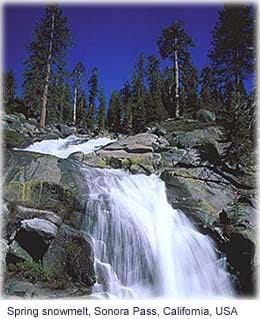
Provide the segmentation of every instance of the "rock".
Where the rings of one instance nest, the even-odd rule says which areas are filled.
[[[124,149],[124,145],[123,147],[120,143],[116,142],[112,142],[114,143],[111,143],[104,147],[105,150],[108,151],[122,151]]]
[[[166,136],[167,132],[166,130],[160,127],[156,127],[155,129],[150,132],[160,137],[161,136]]]
[[[1,250],[0,259],[1,261],[0,266],[1,271],[0,276],[1,276],[5,273],[6,267],[6,257],[8,250],[8,244],[6,240],[2,239],[0,239],[0,252]]]
[[[115,169],[123,168],[124,162],[124,160],[116,157],[110,157],[108,160],[108,162],[109,166],[110,166]]]
[[[231,202],[234,200],[235,196],[232,187],[227,185],[221,178],[216,176],[209,178],[210,172],[203,168],[184,168],[182,167],[169,170],[165,170],[161,175],[161,178],[165,181],[167,189],[168,199],[174,208],[180,209],[193,218],[201,219],[202,223],[211,223],[218,218],[218,213]],[[212,182],[208,182],[211,178]]]
[[[132,174],[141,174],[150,175],[155,172],[155,169],[151,166],[146,165],[144,166],[136,164],[132,164],[129,169]]]
[[[82,162],[84,159],[84,153],[82,152],[75,152],[71,154],[70,154],[68,158],[71,159],[76,160]]]
[[[163,142],[159,138],[158,140],[158,136],[148,133],[141,133],[133,136],[124,137],[120,137],[117,141],[110,144],[104,147],[103,150],[108,151],[121,151],[123,150],[130,153],[146,153],[153,152],[153,149],[154,145],[158,145]]]
[[[29,253],[35,261],[41,260],[46,252],[49,246],[51,241],[56,237],[58,231],[58,227],[52,223],[46,220],[38,218],[33,218],[35,219],[23,220],[21,223],[20,227],[17,231],[15,236],[15,240],[19,243],[21,247]]]
[[[31,283],[26,281],[15,279],[9,279],[5,284],[4,288],[4,292],[6,295],[19,296],[17,297],[28,298],[32,298],[36,296],[36,290],[35,286]]]
[[[18,115],[20,119],[21,117],[22,120],[26,120],[26,116],[22,113],[17,113],[17,117]]]
[[[77,128],[77,133],[82,135],[86,135],[90,133],[85,129],[83,128],[79,128],[78,130]]]
[[[172,168],[177,166],[180,167],[192,168],[192,167],[200,162],[200,158],[197,150],[193,149],[187,149],[189,150],[181,149],[176,147],[172,147],[170,150],[161,153],[162,159],[162,163],[161,163],[164,168],[168,168],[166,167]]]
[[[20,119],[18,115],[14,114],[3,114],[2,116],[2,120],[10,124],[18,124],[19,126],[20,122]]]
[[[74,281],[89,287],[95,284],[94,255],[91,239],[84,233],[67,226],[62,225],[59,230],[57,236],[50,246],[47,252],[43,258],[43,265],[58,276],[63,276],[66,272]]]
[[[29,118],[28,121],[35,126],[39,125],[38,124],[38,121],[34,118]]]
[[[73,134],[74,130],[70,127],[69,127],[66,125],[61,124],[57,124],[56,127],[62,134],[65,138],[66,137],[72,134]]]
[[[35,125],[29,123],[25,123],[23,124],[24,128],[28,129],[30,131],[34,131],[36,127],[35,126]]]
[[[132,167],[132,171],[138,169],[138,170],[149,174],[159,167],[161,157],[158,153],[166,149],[169,145],[166,139],[162,137],[160,138],[153,134],[145,133],[141,133],[136,135],[127,137],[121,137],[115,142],[109,144],[92,154],[86,155],[83,162],[91,166],[104,168],[109,167],[116,169],[124,169],[129,170],[131,165],[138,165]]]
[[[189,132],[194,130],[197,129],[203,128],[203,125],[197,120],[185,118],[181,118],[177,119],[169,119],[168,121],[164,121],[160,123],[159,124],[160,129],[162,129],[166,131],[166,137],[168,138],[169,135],[174,132]]]
[[[200,109],[197,113],[196,115],[198,120],[204,123],[208,123],[213,122],[216,120],[216,115],[211,111],[204,109]]]
[[[223,152],[223,148],[219,143],[214,140],[208,140],[210,141],[204,140],[199,144],[195,146],[199,153],[201,162],[207,162],[211,164],[215,165],[219,163],[221,159],[221,153]]]
[[[14,129],[10,128],[4,128],[3,133],[5,144],[7,148],[24,147],[26,147],[32,143],[32,138],[29,136],[23,131],[18,128]]]
[[[126,144],[125,150],[129,153],[149,153],[153,152],[153,148],[152,146],[148,146],[135,143],[127,145]]]
[[[18,242],[14,240],[9,247],[8,253],[7,256],[7,263],[14,263],[24,261],[31,261],[33,260],[31,256],[20,246]]]
[[[225,225],[230,224],[230,219],[227,215],[226,211],[223,209],[222,210],[219,214],[219,220],[220,224],[224,224]]]
[[[3,133],[6,147],[10,149],[13,148],[23,148],[28,146],[36,141],[40,141],[44,139],[49,139],[53,138],[53,139],[65,136],[68,132],[66,128],[62,128],[63,134],[53,125],[47,125],[46,128],[39,128],[37,120],[30,118],[27,121],[24,115],[16,114],[3,114],[2,118],[3,124]]]
[[[38,218],[32,218],[34,219],[23,220],[21,223],[20,229],[25,231],[26,232],[34,232],[43,237],[49,239],[49,238],[52,239],[56,237],[58,229],[56,225],[49,221],[44,219]]]
[[[54,299],[61,298],[66,298],[81,297],[89,299],[90,290],[88,287],[78,286],[71,282],[67,282],[65,286],[62,285],[61,280],[57,281],[55,279],[50,287],[46,282],[37,282],[34,284],[26,280],[21,280],[17,278],[10,279],[6,280],[3,290],[6,295],[18,298],[40,298],[49,299],[56,298]]]
[[[215,143],[222,138],[222,133],[219,128],[215,127],[207,127],[209,128],[202,129],[198,129],[188,132],[181,132],[173,133],[170,138],[170,145],[172,146],[176,146],[180,148],[186,149],[207,143]]]
[[[17,214],[23,219],[23,216],[26,220],[26,217],[31,217],[29,218],[38,217],[47,220],[52,223],[59,227],[61,225],[62,221],[62,219],[51,211],[35,209],[36,208],[25,207],[20,205],[16,205],[14,209],[16,209]]]
[[[81,227],[82,221],[73,216],[74,212],[83,212],[84,207],[87,194],[86,191],[86,185],[82,184],[83,175],[77,166],[77,162],[68,159],[64,160],[60,160],[54,156],[41,154],[31,152],[11,151],[10,163],[7,167],[6,177],[4,187],[4,197],[10,202],[14,202],[19,203],[25,206],[37,209],[51,211],[58,216],[65,222],[77,228]],[[78,221],[78,224],[70,224]]]
[[[231,265],[231,273],[235,275],[239,280],[238,291],[244,295],[250,295],[255,294],[257,287],[256,282],[253,281],[254,269],[254,259],[256,247],[254,243],[239,233],[235,232],[229,230],[230,233],[225,233],[228,239],[220,245],[220,249],[223,251],[227,258],[227,262]]]

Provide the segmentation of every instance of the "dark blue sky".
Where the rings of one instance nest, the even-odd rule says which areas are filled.
[[[156,43],[162,29],[178,19],[184,20],[186,32],[192,36],[196,45],[192,52],[193,61],[198,68],[202,67],[208,62],[207,53],[210,46],[211,34],[218,16],[218,11],[224,6],[220,5],[206,5],[182,6],[176,5],[138,6],[115,5],[107,6],[102,5],[92,6],[83,5],[73,6],[62,6],[64,13],[68,18],[74,42],[74,47],[68,51],[68,70],[72,70],[74,66],[79,60],[85,64],[89,77],[91,68],[98,66],[100,83],[104,87],[107,98],[113,90],[121,88],[124,82],[131,77],[134,62],[140,53],[147,55],[154,54],[159,56],[158,49]],[[44,14],[44,8],[40,6],[10,5],[4,8],[5,41],[4,52],[4,66],[6,70],[13,68],[17,81],[18,93],[21,93],[22,76],[24,68],[23,61],[26,57],[26,51],[25,46],[30,43],[35,25]]]

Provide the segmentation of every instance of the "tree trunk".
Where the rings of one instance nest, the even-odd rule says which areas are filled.
[[[175,114],[176,118],[179,118],[180,114],[179,94],[179,75],[178,58],[178,53],[176,49],[174,52],[175,70],[175,97],[176,105]],[[177,40],[175,40],[175,45],[177,42]]]
[[[76,124],[76,109],[77,95],[77,86],[75,86],[74,95],[73,111],[73,122],[75,126]]]
[[[43,94],[42,108],[40,121],[40,125],[41,127],[45,127],[46,123],[47,102],[48,95],[49,79],[50,79],[51,67],[52,54],[53,44],[54,30],[55,16],[53,11],[52,16],[52,20],[51,31],[49,47],[49,53],[47,61],[47,71],[45,79],[44,93]]]

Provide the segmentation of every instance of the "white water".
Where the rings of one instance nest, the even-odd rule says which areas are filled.
[[[22,150],[27,151],[38,152],[38,153],[54,155],[61,158],[67,158],[71,154],[75,152],[79,152],[80,151],[86,154],[90,153],[96,150],[102,146],[112,142],[113,140],[103,137],[105,138],[90,139],[92,140],[85,141],[85,138],[80,138],[72,135],[64,139],[58,138],[60,139],[53,139],[40,141],[33,144]]]
[[[184,214],[172,208],[167,201],[165,185],[157,176],[131,175],[123,171],[95,169],[82,166],[88,190],[88,200],[86,206],[86,219],[85,230],[92,236],[94,245],[97,282],[94,287],[94,293],[107,293],[111,296],[122,298],[145,298],[149,297],[178,298],[201,297],[205,298],[224,297],[233,296],[233,291],[229,276],[225,269],[225,262],[216,255],[213,242],[206,236],[198,232]],[[66,138],[66,147],[63,139],[53,145],[48,140],[40,150],[61,157],[67,157],[69,152],[75,151]],[[39,148],[36,142],[26,150],[37,151]],[[94,149],[96,141],[91,140],[89,145]],[[83,151],[78,144],[78,150]],[[58,144],[62,147],[62,153]]]

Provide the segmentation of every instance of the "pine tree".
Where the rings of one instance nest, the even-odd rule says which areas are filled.
[[[71,123],[72,112],[71,105],[71,94],[69,84],[65,82],[63,78],[59,79],[56,79],[55,83],[52,82],[52,83],[49,88],[49,94],[48,103],[53,107],[49,108],[48,115],[48,123],[58,123],[56,122],[65,123]]]
[[[10,70],[3,75],[3,101],[5,110],[7,113],[11,113],[15,111],[15,106],[16,92],[15,94],[16,87],[14,74],[12,70]]]
[[[76,116],[77,114],[77,101],[79,93],[79,92],[81,89],[82,81],[83,83],[86,72],[84,65],[80,62],[78,62],[75,67],[72,73],[72,77],[74,89],[73,106],[73,123],[76,124],[77,120]]]
[[[235,6],[229,5],[219,12],[219,18],[213,32],[212,50],[209,55],[214,73],[216,77],[218,86],[221,91],[224,106],[221,115],[221,120],[228,145],[225,151],[225,160],[232,164],[243,165],[243,159],[250,156],[253,144],[252,137],[249,127],[252,120],[249,115],[248,99],[244,84],[245,80],[254,74],[255,62],[255,26],[254,11],[252,6],[240,5]]]
[[[210,52],[209,56],[211,60],[212,66],[218,80],[220,87],[223,88],[228,83],[234,83],[237,89],[243,81],[254,72],[255,66],[255,20],[253,7],[244,5],[225,5],[223,10],[219,11],[219,17],[213,32],[212,50]]]
[[[107,126],[109,131],[112,132],[119,132],[120,127],[121,111],[121,102],[119,93],[115,91],[116,92],[113,92],[109,102],[108,114],[107,115]]]
[[[180,114],[189,114],[193,117],[198,109],[199,109],[198,94],[198,86],[199,84],[198,73],[191,61],[187,61],[187,62],[184,69],[183,70],[183,75],[181,79],[180,92],[181,92],[180,99],[181,103],[180,104]]]
[[[145,75],[144,56],[140,55],[137,60],[136,64],[135,65],[135,69],[132,82],[132,96],[130,100],[131,107],[132,111],[133,120],[132,121],[132,127],[134,134],[145,131],[145,91],[144,79]]]
[[[208,66],[205,66],[201,71],[199,83],[201,87],[200,92],[200,107],[206,109],[213,111],[216,113],[220,112],[222,107],[221,94],[219,91],[213,70]]]
[[[174,64],[173,68],[175,72],[174,80],[175,82],[174,90],[175,90],[174,94],[175,106],[173,104],[172,107],[171,114],[175,117],[179,118],[180,114],[180,81],[182,79],[186,65],[190,60],[190,54],[189,49],[194,46],[192,39],[184,30],[183,23],[182,21],[177,21],[168,27],[163,29],[160,37],[157,43],[161,54],[162,58],[170,58]]]
[[[91,76],[88,82],[89,88],[89,105],[87,117],[87,124],[89,129],[92,130],[94,127],[96,123],[96,100],[98,93],[98,70],[96,67],[92,70],[91,75]]]
[[[103,131],[105,130],[106,118],[106,102],[105,98],[104,91],[102,88],[100,91],[99,98],[99,102],[98,119],[98,125],[99,131]]]
[[[86,128],[87,114],[87,99],[85,93],[84,94],[83,90],[79,89],[77,92],[77,98],[76,117],[76,125],[79,127]],[[74,93],[75,94],[75,90]],[[74,96],[75,99],[75,95]]]
[[[175,78],[175,74],[173,69],[167,67],[164,71],[162,75],[162,99],[165,110],[166,109],[168,117],[170,114],[171,116],[173,112],[174,100],[174,92]]]
[[[132,131],[132,122],[133,120],[132,107],[131,103],[130,103],[132,95],[132,90],[131,86],[129,82],[126,82],[120,92],[120,97],[122,105],[121,114],[120,127],[120,131],[124,134],[130,134]]]
[[[225,149],[223,158],[232,165],[243,164],[243,159],[252,151],[252,147],[253,143],[250,134],[249,123],[250,121],[247,112],[247,103],[246,98],[237,99],[237,90],[235,85],[233,85],[233,89],[227,99],[229,104],[227,109],[229,111],[223,111],[222,116],[222,126],[223,124],[226,140],[228,145]],[[229,115],[232,114],[232,117]]]
[[[146,71],[147,75],[148,84],[149,90],[146,96],[146,105],[145,109],[146,113],[145,119],[147,124],[154,121],[159,121],[167,116],[166,110],[164,108],[162,98],[162,78],[160,70],[160,65],[159,60],[153,55],[148,57],[148,63]]]
[[[46,8],[45,15],[37,25],[34,34],[34,38],[28,48],[29,56],[25,63],[26,67],[24,77],[24,95],[25,101],[29,108],[29,112],[31,116],[40,117],[40,125],[44,127],[46,123],[47,107],[48,99],[50,95],[50,85],[54,82],[53,79],[57,73],[65,72],[64,69],[64,61],[66,49],[70,46],[70,33],[67,22],[67,18],[63,16],[62,10],[55,5],[51,5]],[[53,93],[54,88],[52,90]]]

